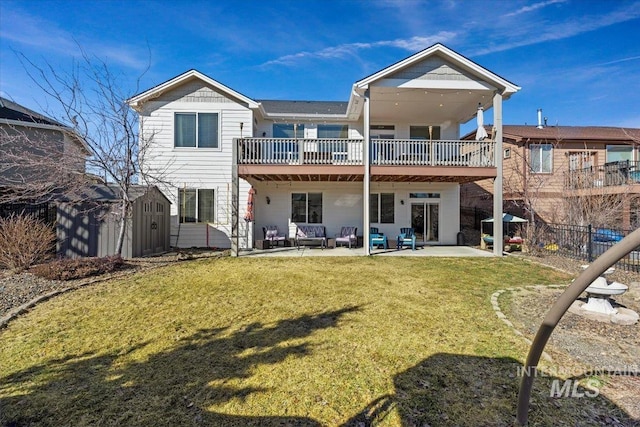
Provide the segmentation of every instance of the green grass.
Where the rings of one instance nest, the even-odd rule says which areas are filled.
[[[513,422],[519,377],[515,373],[528,348],[495,316],[489,301],[491,293],[504,287],[568,282],[562,273],[512,259],[360,258],[217,259],[188,262],[72,292],[49,301],[11,323],[0,335],[0,424],[33,425],[336,425],[378,422],[383,425],[507,425]],[[584,425],[584,400],[549,401],[549,379],[536,380],[531,422],[558,424],[557,420]],[[587,402],[595,415],[618,410],[601,397]]]

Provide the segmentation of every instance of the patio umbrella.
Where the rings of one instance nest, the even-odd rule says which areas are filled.
[[[527,220],[507,213],[503,213],[503,222],[508,223],[525,223],[529,221]],[[491,218],[487,218],[489,219],[482,220],[481,222],[488,223],[493,223],[495,219]]]
[[[477,124],[478,128],[477,130],[475,139],[478,141],[481,141],[488,137],[488,135],[484,127],[483,109],[482,106],[479,106],[477,112]]]
[[[247,222],[253,222],[254,220],[254,214],[253,210],[255,190],[251,188],[248,193],[247,206],[246,212],[244,216],[244,220]]]

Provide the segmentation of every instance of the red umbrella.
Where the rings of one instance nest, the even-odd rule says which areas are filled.
[[[254,220],[253,206],[254,204],[254,196],[256,192],[253,188],[251,188],[248,193],[247,206],[246,212],[244,216],[244,220],[247,222],[253,222]]]

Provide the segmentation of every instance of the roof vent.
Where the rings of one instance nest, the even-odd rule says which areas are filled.
[[[537,110],[538,122],[537,128],[539,129],[543,129],[544,127],[542,123],[542,109],[540,108]]]

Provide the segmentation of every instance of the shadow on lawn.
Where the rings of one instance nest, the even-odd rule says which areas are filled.
[[[433,356],[394,377],[395,393],[376,399],[343,425],[363,427],[377,425],[396,409],[404,426],[514,426],[518,391],[521,379],[521,364],[513,358],[493,358],[441,353]],[[535,380],[529,415],[529,426],[556,425],[560,419],[568,425],[592,426],[640,426],[640,422],[634,419],[603,396],[589,397],[594,392],[578,385],[576,393],[584,393],[583,397],[567,397],[551,397],[552,383],[559,378],[538,376]],[[564,386],[564,380],[559,380],[558,387]]]
[[[253,369],[260,365],[276,364],[290,357],[302,357],[313,352],[307,343],[294,344],[287,341],[307,337],[319,330],[338,327],[342,317],[351,312],[358,311],[359,307],[348,307],[343,309],[283,320],[270,327],[256,322],[232,333],[226,328],[203,330],[186,339],[186,343],[166,352],[154,354],[147,360],[118,367],[114,362],[120,357],[145,345],[105,355],[86,354],[48,362],[0,379],[0,393],[6,397],[16,385],[27,389],[33,380],[35,385],[27,394],[0,398],[0,426],[42,425],[151,425],[155,426],[200,425],[240,425],[279,426],[286,425],[315,426],[320,424],[313,420],[299,417],[236,416],[212,412],[206,409],[212,405],[245,398],[255,392],[269,392],[268,388],[237,387],[238,380],[251,377]]]

